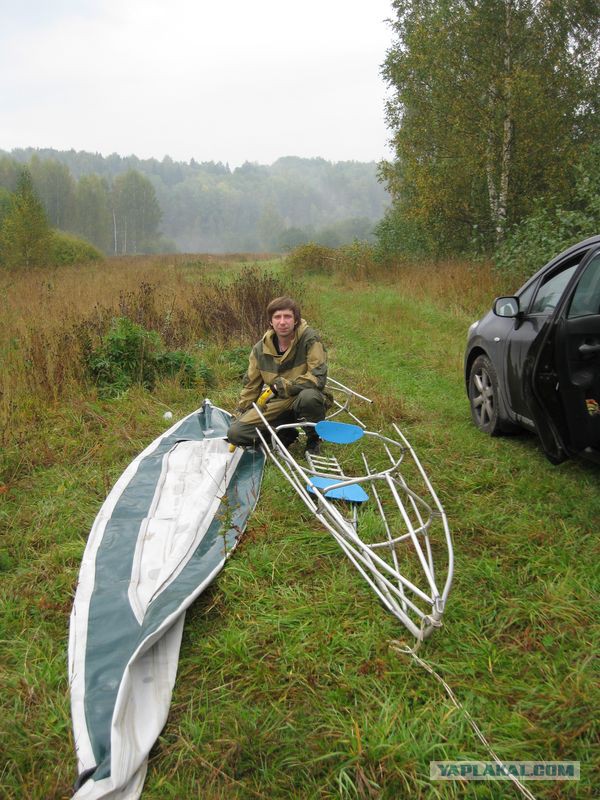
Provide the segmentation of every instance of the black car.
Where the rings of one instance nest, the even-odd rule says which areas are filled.
[[[491,311],[470,327],[465,357],[465,379],[473,419],[478,428],[493,436],[523,427],[537,433],[549,459],[556,464],[577,453],[600,463],[600,236],[594,236],[566,250],[537,272],[515,295],[496,298]]]

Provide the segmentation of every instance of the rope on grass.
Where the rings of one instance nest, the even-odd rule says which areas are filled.
[[[513,775],[504,769],[503,763],[494,751],[477,724],[468,711],[460,702],[456,697],[452,689],[444,679],[425,661],[416,654],[422,642],[422,638],[419,638],[415,646],[411,647],[397,640],[392,640],[390,643],[392,650],[403,655],[410,655],[415,661],[438,681],[443,687],[454,705],[463,715],[472,728],[479,739],[486,748],[493,760],[501,767],[503,771],[521,793],[525,797],[529,800],[536,800],[535,796]]]

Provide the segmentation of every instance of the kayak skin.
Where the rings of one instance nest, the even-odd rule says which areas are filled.
[[[150,444],[125,470],[105,500],[92,527],[84,553],[70,621],[69,650],[69,674],[73,726],[79,773],[72,800],[134,800],[141,795],[147,768],[148,754],[166,721],[175,680],[186,609],[216,577],[235,548],[258,499],[265,458],[261,450],[231,450],[225,438],[231,415],[206,400],[201,408],[181,420]]]

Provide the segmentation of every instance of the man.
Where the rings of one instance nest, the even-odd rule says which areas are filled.
[[[263,410],[263,414],[272,426],[292,423],[300,420],[317,422],[323,419],[329,403],[324,392],[327,375],[327,354],[318,334],[302,319],[299,305],[291,297],[279,297],[269,303],[267,310],[270,328],[252,349],[242,391],[234,414],[235,418],[228,431],[228,441],[239,446],[254,446],[258,440],[256,429],[266,430],[252,404],[259,399],[264,383],[272,389],[273,396]],[[306,450],[314,455],[319,453],[319,438],[313,426],[305,428],[307,439]],[[298,430],[292,428],[281,431],[280,439],[288,447],[298,438]]]

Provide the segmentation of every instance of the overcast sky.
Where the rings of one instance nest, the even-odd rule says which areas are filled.
[[[247,160],[268,164],[285,155],[343,160],[377,161],[390,155],[383,108],[386,89],[379,72],[393,35],[386,21],[392,14],[390,0],[123,0],[0,0],[0,149],[10,150],[16,147],[47,147],[159,158],[169,154],[174,160],[223,161],[235,167]]]

